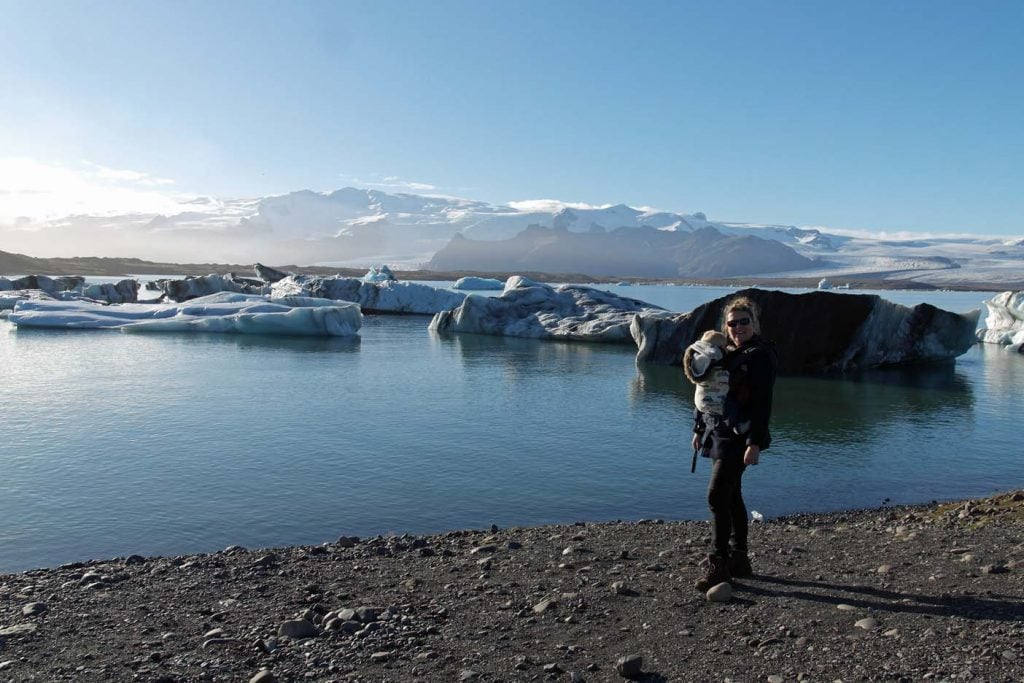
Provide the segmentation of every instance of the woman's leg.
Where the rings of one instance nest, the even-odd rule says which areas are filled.
[[[708,504],[711,515],[712,541],[712,553],[722,558],[728,558],[730,536],[739,530],[733,517],[737,502],[742,506],[742,498],[740,490],[740,481],[744,466],[741,461],[731,458],[714,459],[708,490]],[[743,512],[742,529],[743,541],[746,542],[746,512],[744,507]]]
[[[742,493],[742,475],[746,466],[741,466],[737,475],[730,508],[730,512],[732,532],[732,539],[731,546],[733,551],[746,554],[748,547],[748,516]]]

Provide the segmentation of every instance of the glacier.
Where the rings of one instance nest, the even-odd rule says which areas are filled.
[[[625,343],[633,341],[629,329],[632,318],[639,313],[652,317],[670,314],[665,309],[640,301],[620,296],[598,289],[577,285],[554,286],[536,282],[521,276],[514,276],[507,279],[502,296],[492,297],[469,294],[458,308],[437,312],[430,324],[430,330],[441,333],[468,333],[541,339]]]
[[[1024,353],[1024,291],[1006,291],[996,295],[989,300],[985,302],[988,312],[983,328],[977,331],[977,336],[980,341],[987,343],[1007,345],[1013,350]]]
[[[180,304],[122,304],[102,305],[85,301],[64,301],[40,299],[19,301],[7,318],[20,328],[74,329],[115,329],[125,332],[197,332],[276,335],[319,336],[351,336],[357,334],[362,324],[362,315],[357,305],[329,300],[295,296],[271,297],[225,292],[221,292]]]
[[[811,374],[837,371],[842,372],[897,365],[950,361],[966,352],[976,341],[975,336],[980,310],[958,315],[925,303],[910,307],[888,301],[876,295],[846,294],[824,291],[797,294],[757,289],[746,289],[704,304],[690,312],[668,316],[634,315],[631,325],[631,333],[638,347],[637,362],[664,365],[680,365],[684,348],[697,340],[705,330],[718,328],[725,303],[735,296],[747,296],[760,307],[762,335],[776,344],[780,372],[784,374]]]

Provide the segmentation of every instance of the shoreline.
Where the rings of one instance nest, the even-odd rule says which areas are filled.
[[[179,277],[237,274],[251,276],[253,264],[226,264],[218,263],[180,264],[146,261],[141,259],[100,257],[43,258],[0,252],[0,276],[43,274],[52,276],[125,277],[160,275]],[[620,283],[744,288],[754,286],[765,288],[816,288],[823,275],[803,276],[796,273],[774,277],[770,275],[735,276],[711,278],[620,276],[595,276],[582,273],[550,273],[534,271],[513,272],[404,270],[392,269],[398,280],[457,280],[463,277],[476,277],[504,280],[513,275],[521,275],[533,280],[550,283],[616,284]],[[1024,281],[972,281],[935,283],[903,278],[886,278],[893,272],[838,274],[823,276],[840,286],[838,291],[885,290],[962,291],[997,292],[1024,289]],[[366,274],[368,268],[336,268],[290,264],[273,266],[277,270],[305,275],[324,276],[336,275],[359,278]],[[905,276],[914,271],[899,271]]]
[[[693,588],[709,535],[707,521],[582,522],[527,528],[455,531],[427,536],[391,536],[269,549],[228,548],[219,552],[167,557],[131,556],[0,575],[0,681],[44,680],[247,681],[623,680],[616,670],[617,659],[634,654],[643,657],[641,680],[952,680],[959,677],[996,681],[1024,680],[1024,489],[980,499],[787,516],[751,525],[751,555],[756,576],[736,581],[733,601],[713,604]]]

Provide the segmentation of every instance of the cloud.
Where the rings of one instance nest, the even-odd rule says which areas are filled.
[[[429,183],[405,180],[397,176],[381,176],[377,174],[371,174],[369,178],[363,178],[346,174],[339,174],[339,179],[343,182],[354,186],[390,190],[401,190],[411,192],[431,192],[441,189],[437,186]]]
[[[154,177],[147,173],[138,171],[122,169],[114,169],[87,161],[81,162],[86,166],[94,169],[96,177],[106,180],[121,181],[146,186],[159,186],[172,185],[176,182],[170,179]]]
[[[173,214],[181,211],[186,197],[161,192],[157,188],[174,182],[167,179],[157,178],[145,173],[112,169],[88,162],[73,166],[45,163],[30,158],[10,157],[0,159],[0,186],[6,190],[0,197],[0,222],[12,223],[19,218],[28,218],[34,221],[45,221],[72,215],[111,216],[125,214]]]
[[[517,211],[526,212],[544,212],[555,213],[563,209],[567,208],[583,210],[597,210],[609,208],[612,204],[595,205],[579,202],[565,202],[560,200],[550,199],[537,199],[533,200],[510,201],[506,204]]]

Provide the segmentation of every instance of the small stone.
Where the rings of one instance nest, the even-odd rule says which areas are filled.
[[[35,623],[24,623],[4,628],[0,628],[0,642],[4,638],[10,636],[28,635],[36,632],[38,627]]]
[[[1002,658],[1009,661],[1017,661],[1017,655],[1014,651],[1010,650],[1004,650],[1001,654]]]
[[[981,568],[982,574],[1000,574],[1005,573],[1009,570],[1003,565],[999,564],[989,564],[991,565],[986,565]]]
[[[279,627],[278,632],[278,636],[285,636],[299,639],[316,637],[318,633],[316,626],[306,619],[299,620],[291,620],[283,622]]]
[[[263,669],[252,677],[250,678],[249,683],[278,683],[278,679],[271,670]]]
[[[355,610],[356,615],[361,622],[366,623],[374,622],[378,620],[380,612],[378,608],[362,606]]]
[[[898,629],[894,628],[888,630],[883,633],[883,636],[888,637],[898,637],[900,633]]]
[[[575,671],[570,671],[570,683],[585,683],[585,678],[580,673]]]
[[[635,595],[637,591],[635,591],[630,588],[622,581],[616,581],[612,583],[611,587],[613,594],[618,595]]]
[[[621,657],[616,661],[616,670],[623,678],[636,678],[641,675],[643,662],[642,656],[634,654]]]
[[[733,596],[733,590],[731,585],[727,582],[722,582],[709,589],[706,594],[706,599],[711,602],[729,602]]]
[[[973,563],[976,559],[975,555],[968,553],[961,557],[960,561],[964,563]]]
[[[543,665],[542,669],[546,673],[551,674],[555,674],[560,673],[563,671],[557,663],[550,663]]]
[[[16,662],[13,660],[8,660],[6,661],[0,662],[0,671],[5,670],[15,665]]]
[[[893,569],[892,565],[887,564],[883,564],[877,568],[876,572],[880,574],[886,574],[891,573]]]
[[[220,638],[225,636],[226,634],[224,630],[220,628],[216,628],[211,630],[204,634],[204,638]]]
[[[537,614],[542,614],[548,611],[557,605],[557,601],[553,598],[546,598],[537,603],[533,608],[533,612]]]
[[[836,608],[841,611],[855,611],[858,609],[851,605],[844,603],[836,604]]]
[[[258,559],[253,563],[253,566],[262,567],[269,567],[274,566],[277,562],[277,556],[273,553],[269,553],[264,555]]]
[[[209,649],[214,647],[235,645],[241,642],[234,638],[215,637],[213,638],[209,638],[204,641],[202,645],[202,649]]]
[[[371,662],[380,662],[388,660],[390,657],[391,653],[387,651],[379,651],[371,654],[370,657]]]
[[[767,678],[768,683],[784,683],[784,678],[779,675],[769,675]]]
[[[25,605],[22,610],[22,614],[25,616],[34,616],[42,614],[48,611],[48,607],[45,603],[39,602],[32,602]]]
[[[867,630],[874,630],[880,627],[880,622],[876,619],[872,617],[868,617],[859,620],[855,622],[855,626],[862,629]]]
[[[460,672],[459,677],[459,681],[467,681],[476,680],[480,675],[479,673],[473,670],[469,669],[465,669]]]

